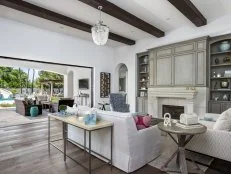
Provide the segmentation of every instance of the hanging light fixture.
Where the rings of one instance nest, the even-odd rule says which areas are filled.
[[[102,20],[101,19],[101,12],[103,7],[101,6],[98,7],[98,8],[100,12],[100,20],[91,28],[92,36],[93,40],[96,45],[105,45],[107,42],[109,34],[109,27],[106,25],[104,25]]]

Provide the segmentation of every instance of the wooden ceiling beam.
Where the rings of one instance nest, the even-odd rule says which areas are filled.
[[[207,24],[207,20],[202,14],[195,6],[190,0],[167,0],[174,6],[185,16],[193,23],[198,27],[203,26]]]
[[[132,14],[126,11],[112,3],[106,0],[78,0],[88,5],[97,9],[98,9],[98,6],[102,6],[103,7],[102,11],[114,17],[139,29],[157,37],[162,37],[166,34],[164,32],[150,24],[144,21]]]
[[[77,20],[71,18],[57,13],[38,6],[32,4],[21,0],[0,0],[0,5],[2,5],[19,11],[36,16],[47,20],[55,22],[61,24],[77,29],[90,33],[91,33],[91,25]],[[129,45],[134,45],[135,43],[135,41],[125,37],[110,32],[109,35],[109,39],[119,42]]]

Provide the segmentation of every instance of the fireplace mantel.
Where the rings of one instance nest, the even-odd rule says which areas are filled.
[[[183,104],[185,113],[193,113],[194,111],[194,100],[197,94],[197,90],[193,88],[181,87],[161,87],[159,88],[149,88],[148,91],[148,95],[149,113],[150,113],[155,117],[161,117],[162,114],[160,113],[162,106],[160,106],[159,107],[161,98],[174,99],[177,101],[171,105],[177,105],[179,100],[183,100]]]
[[[181,98],[190,99],[194,99],[195,95],[196,97],[197,92],[196,90],[192,90],[192,89],[185,87],[187,88],[179,87],[166,87],[164,88],[149,88],[148,91],[148,96],[153,97],[158,97],[175,98]]]

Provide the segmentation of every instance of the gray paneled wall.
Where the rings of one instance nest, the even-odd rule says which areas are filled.
[[[207,45],[208,37],[199,38],[187,41],[169,45],[156,48],[150,50],[150,65],[149,70],[150,68],[150,74],[149,87],[162,86],[207,86],[207,75],[208,75],[206,70],[207,66]]]

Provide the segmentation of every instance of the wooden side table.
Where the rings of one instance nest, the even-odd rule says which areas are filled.
[[[176,150],[166,163],[162,166],[162,170],[163,170],[166,172],[176,172],[184,174],[188,174],[188,171],[186,162],[185,151],[185,147],[189,142],[195,135],[205,133],[207,129],[205,126],[201,125],[201,127],[199,128],[185,129],[178,127],[173,123],[172,122],[172,126],[164,126],[164,123],[162,122],[158,124],[158,128],[162,131],[167,133],[173,140],[178,146],[177,150]],[[177,157],[176,162],[179,167],[179,171],[178,169],[177,171],[169,168],[167,168],[168,164],[173,160],[176,155]],[[196,173],[204,173],[194,161],[192,158],[192,161],[197,168],[197,170],[191,171],[189,172]],[[177,135],[177,139],[174,138],[172,134],[173,134]]]

